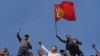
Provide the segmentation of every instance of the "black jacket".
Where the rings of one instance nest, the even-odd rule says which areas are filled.
[[[61,39],[58,35],[57,37],[61,42],[66,44],[66,50],[69,50],[70,43],[69,40],[65,40]],[[78,44],[82,44],[83,43],[79,41],[75,38],[76,39],[70,39],[72,40],[76,40],[76,43],[75,43],[78,47]]]

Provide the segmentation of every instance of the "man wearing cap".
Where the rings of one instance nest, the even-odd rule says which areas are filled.
[[[19,35],[19,31],[20,33],[21,29],[18,29],[17,36],[18,39],[20,43],[19,51],[18,52],[18,56],[24,56],[22,55],[26,56],[30,56],[29,49],[32,49],[32,47],[29,41],[29,35],[28,34],[24,35],[24,38],[21,38]]]

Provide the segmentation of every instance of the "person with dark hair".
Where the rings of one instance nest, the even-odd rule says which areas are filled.
[[[40,48],[38,51],[38,56],[43,56],[43,52]]]
[[[0,56],[11,56],[9,53],[8,49],[7,48],[3,48],[5,49],[0,50]]]
[[[69,51],[71,55],[72,56],[76,56],[76,54],[79,56],[84,56],[82,52],[79,48],[79,45],[82,45],[82,42],[81,42],[75,38],[72,39],[70,35],[71,34],[67,34],[66,36],[66,40],[62,40],[57,34],[56,36],[61,42],[66,44],[66,50],[70,50]]]
[[[72,56],[70,54],[66,52],[66,50],[61,49],[60,52],[63,56]]]
[[[18,39],[20,43],[19,51],[18,52],[18,56],[24,56],[22,55],[26,56],[30,56],[29,49],[32,49],[32,47],[29,40],[29,35],[28,34],[24,35],[24,38],[21,38],[19,35],[19,31],[20,33],[21,29],[18,29],[17,36]]]
[[[47,55],[43,55],[43,51],[44,50],[40,49],[38,51],[38,56],[45,56]]]
[[[4,48],[5,53],[4,56],[11,56],[8,50],[8,48]]]
[[[59,52],[58,54],[57,52],[57,48],[54,44],[51,48],[51,51],[50,51],[47,49],[46,48],[42,43],[40,40],[39,44],[42,48],[48,55],[49,56],[60,56]]]
[[[98,54],[97,52],[95,56],[100,56],[99,52]]]
[[[5,52],[5,50],[0,50],[0,56],[4,56]]]
[[[65,50],[60,50],[60,52],[63,56],[67,56],[67,54]]]
[[[33,56],[33,53],[31,52],[29,52],[30,56]]]

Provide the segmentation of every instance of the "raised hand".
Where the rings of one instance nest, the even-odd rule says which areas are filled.
[[[17,32],[20,32],[21,30],[19,27]]]
[[[38,42],[40,46],[42,43],[41,41]]]

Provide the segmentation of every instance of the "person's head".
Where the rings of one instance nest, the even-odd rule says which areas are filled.
[[[24,34],[24,39],[27,40],[28,40],[29,36],[27,33],[25,36]]]
[[[42,49],[39,49],[38,51],[38,55],[41,56],[43,55],[43,53]]]
[[[62,55],[67,55],[66,52],[66,50],[61,49],[60,52]]]
[[[69,39],[67,40],[71,39],[71,38],[70,34],[67,34],[66,37],[66,39]]]
[[[0,51],[0,55],[4,55],[6,52],[6,48],[5,48],[1,50]]]
[[[0,55],[4,55],[5,51],[4,50],[0,50]]]
[[[32,52],[28,52],[30,53],[30,56],[33,56],[33,53]]]
[[[56,52],[57,50],[57,48],[54,44],[51,48],[52,53],[53,52]]]

